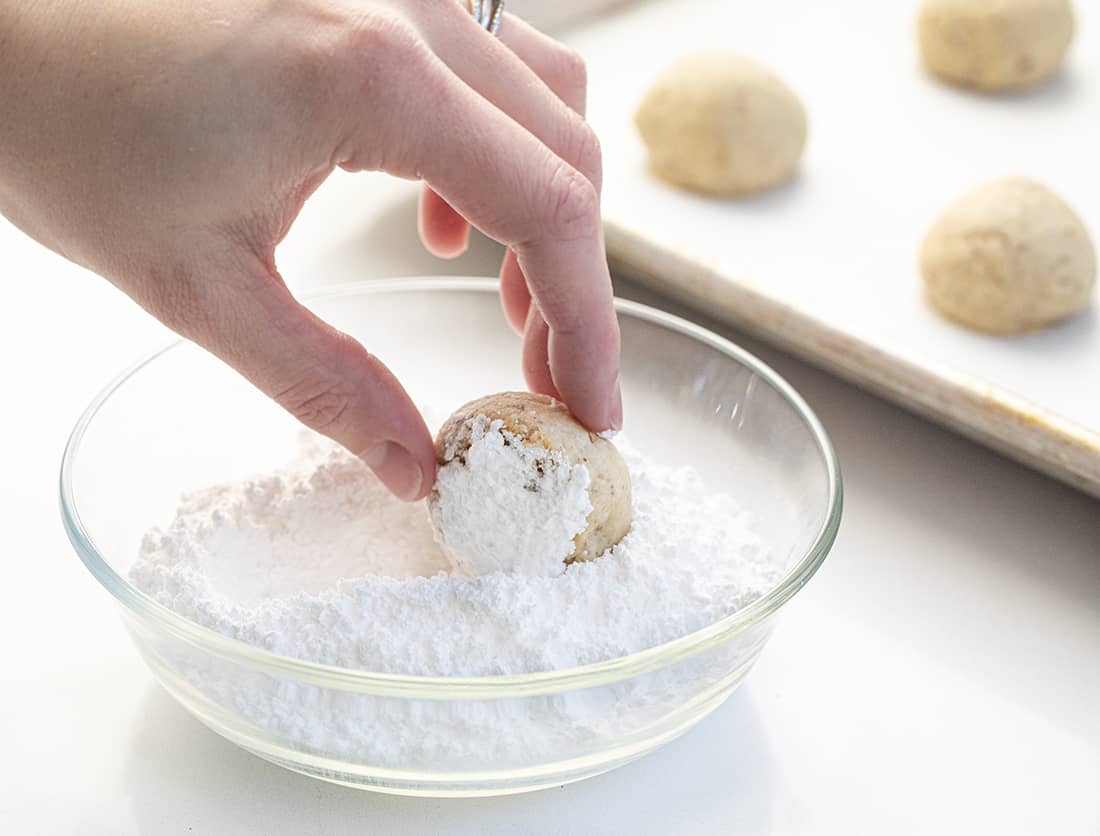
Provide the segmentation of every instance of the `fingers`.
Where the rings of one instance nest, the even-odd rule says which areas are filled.
[[[583,174],[600,191],[602,175],[598,142],[592,130],[582,119],[586,75],[583,61],[576,53],[510,16],[503,23],[500,41],[484,32],[466,11],[455,3],[445,14],[443,7],[420,23],[419,27],[434,52],[465,83],[543,142],[547,147]]]
[[[505,13],[499,39],[540,77],[545,84],[571,109],[583,117],[586,110],[587,76],[584,62],[574,51],[539,31],[514,15]]]
[[[500,278],[500,291],[502,306],[506,319],[512,328],[519,334],[524,333],[531,301],[530,292],[514,251],[507,249],[502,264]]]
[[[420,237],[426,249],[435,256],[442,258],[453,258],[462,254],[468,248],[470,231],[468,223],[441,198],[428,187],[423,187],[420,194],[418,217],[418,228]]]
[[[307,426],[331,438],[364,460],[395,495],[407,501],[422,498],[434,483],[435,463],[432,439],[416,407],[393,374],[354,339],[334,329],[299,304],[278,278],[258,262],[248,264],[230,281],[212,283],[205,275],[202,284],[215,289],[208,296],[189,303],[183,312],[151,309],[162,321],[220,357]]]
[[[501,40],[529,67],[536,73],[553,93],[572,110],[584,116],[586,101],[586,72],[584,64],[577,54],[513,15],[506,14],[501,31]],[[522,334],[527,320],[530,292],[513,251],[508,249],[503,259],[500,273],[502,306],[508,322],[518,332]]]
[[[433,144],[424,149],[422,172],[429,184],[483,231],[515,250],[517,263],[551,332],[547,341],[551,375],[556,389],[581,422],[597,432],[622,423],[616,403],[620,337],[612,305],[610,280],[603,248],[597,192],[589,180],[512,121],[469,90],[456,91],[450,107],[437,108],[433,117],[450,126],[453,142]],[[493,156],[487,165],[478,155],[482,148]],[[441,135],[441,131],[427,131],[432,138]]]
[[[583,117],[586,94],[586,74],[583,61],[576,53],[513,16],[506,13],[500,39],[505,48],[473,22],[467,11],[456,4],[454,13],[434,15],[422,25],[437,53],[461,78],[572,163],[564,141],[555,142],[555,136],[580,130],[575,119],[564,115],[559,102]],[[462,217],[434,195],[421,195],[420,229],[421,239],[429,251],[441,257],[453,257],[461,252],[448,245],[460,229],[468,235],[468,226]],[[456,14],[467,19],[460,21],[464,36],[456,38],[452,29],[457,23]],[[601,172],[597,169],[583,172],[595,180],[598,189]],[[563,131],[559,123],[564,117],[566,125]]]
[[[529,309],[524,329],[523,357],[523,369],[526,382],[531,391],[562,399],[554,384],[550,370],[548,349],[549,329],[537,306],[532,304]]]
[[[516,252],[518,264],[549,327],[548,354],[553,384],[579,420],[596,433],[621,423],[618,404],[619,336],[603,243],[597,188],[581,169],[598,170],[598,159],[581,166],[571,164],[459,79],[421,42],[399,29],[389,45],[389,60],[382,62],[377,51],[367,68],[382,75],[372,80],[361,123],[352,123],[338,162],[348,168],[380,167],[399,176],[419,176],[469,221]],[[599,155],[595,141],[572,153],[574,160]],[[384,124],[367,118],[370,112],[393,114]]]

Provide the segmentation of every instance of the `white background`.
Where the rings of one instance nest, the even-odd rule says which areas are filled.
[[[0,589],[0,830],[6,833],[170,834],[413,833],[518,834],[1100,833],[1100,504],[799,364],[746,341],[800,389],[822,418],[840,453],[847,489],[846,517],[835,549],[811,584],[788,606],[772,642],[743,688],[703,724],[652,756],[591,781],[533,795],[483,800],[419,800],[383,796],[330,786],[279,769],[236,749],[191,719],[154,684],[123,633],[113,602],[82,567],[63,536],[56,508],[56,480],[62,445],[79,412],[108,378],[166,335],[108,284],[46,253],[0,221],[6,303],[0,307],[0,379],[3,383],[0,500],[5,571]],[[457,264],[442,264],[416,248],[411,185],[342,175],[331,180],[308,208],[282,253],[281,266],[296,290],[376,275],[493,272],[498,252],[483,239]],[[620,294],[636,295],[629,282],[619,281]]]

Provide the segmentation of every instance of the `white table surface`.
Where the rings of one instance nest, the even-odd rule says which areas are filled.
[[[1100,504],[777,353],[744,341],[790,379],[820,414],[841,455],[847,491],[845,519],[836,547],[813,582],[795,599],[747,684],[703,724],[652,756],[588,782],[526,796],[479,800],[422,800],[383,796],[331,786],[281,770],[237,749],[193,720],[155,685],[123,633],[113,602],[78,562],[58,523],[55,481],[63,441],[80,411],[108,377],[165,336],[159,327],[113,288],[36,247],[0,220],[0,251],[6,302],[0,309],[0,379],[3,383],[0,500],[6,572],[0,590],[0,830],[6,833],[181,834],[433,833],[512,834],[1098,833],[1100,823]],[[310,205],[284,250],[280,264],[295,289],[377,275],[491,272],[497,250],[481,239],[459,263],[443,264],[416,249],[410,184],[339,176]],[[620,293],[638,295],[624,280]]]

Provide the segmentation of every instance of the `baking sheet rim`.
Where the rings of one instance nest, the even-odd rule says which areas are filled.
[[[803,310],[777,300],[758,289],[660,245],[623,225],[605,218],[607,253],[614,264],[658,291],[670,294],[701,313],[727,322],[881,396],[1100,499],[1100,434],[1062,417],[1025,398],[946,364],[930,362],[895,348],[883,348],[824,323]]]

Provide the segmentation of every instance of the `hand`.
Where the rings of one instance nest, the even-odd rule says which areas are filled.
[[[93,4],[56,0],[0,7],[0,97],[7,111],[0,123],[0,211],[46,246],[108,278],[168,326],[212,351],[309,426],[362,456],[394,493],[408,500],[424,496],[435,480],[432,440],[413,403],[389,370],[354,340],[319,320],[294,300],[276,270],[274,252],[309,195],[337,166],[423,179],[430,189],[421,207],[421,234],[431,250],[446,255],[462,250],[470,223],[510,247],[502,269],[502,300],[510,323],[524,331],[524,370],[533,389],[558,396],[594,431],[620,426],[619,341],[599,217],[600,157],[596,137],[583,120],[584,72],[574,54],[509,15],[502,26],[503,44],[481,29],[457,0],[255,0],[154,5],[115,0]]]

